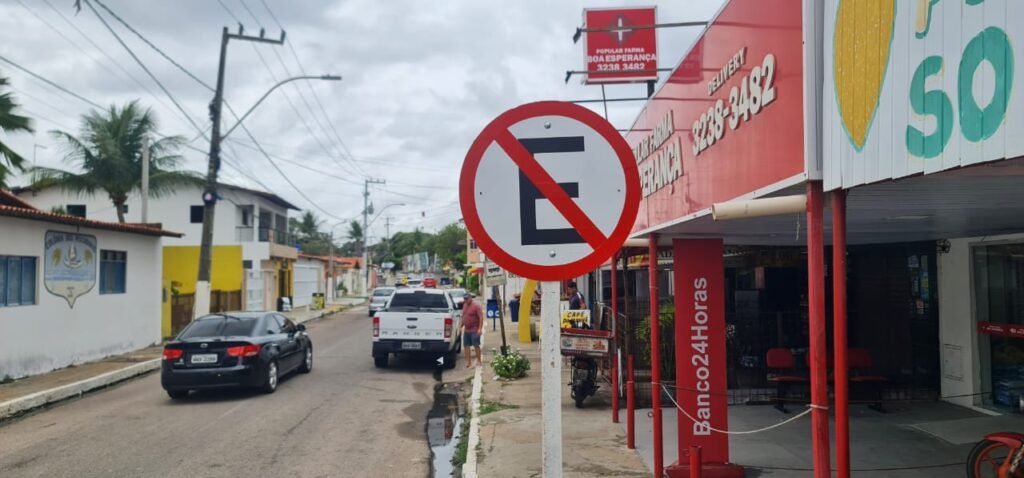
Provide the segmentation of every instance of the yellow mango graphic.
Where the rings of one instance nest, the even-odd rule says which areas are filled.
[[[833,48],[835,88],[840,115],[847,134],[857,150],[863,148],[877,108],[889,59],[896,14],[896,0],[840,0],[837,8]]]

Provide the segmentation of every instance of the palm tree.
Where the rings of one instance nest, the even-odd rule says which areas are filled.
[[[7,134],[19,132],[32,133],[31,119],[16,113],[18,106],[10,92],[3,91],[9,84],[9,79],[0,76],[0,132]],[[8,147],[0,137],[0,188],[4,188],[6,177],[14,170],[23,170],[24,159]]]
[[[80,137],[64,131],[51,131],[52,135],[64,145],[66,151],[65,162],[75,167],[81,173],[49,168],[34,168],[38,178],[32,187],[58,186],[66,191],[82,194],[92,194],[101,190],[106,193],[116,209],[119,222],[124,222],[124,206],[130,194],[141,189],[142,155],[144,141],[149,140],[150,171],[149,194],[156,197],[171,192],[180,186],[200,184],[202,180],[198,174],[176,169],[182,158],[176,151],[185,143],[184,137],[174,136],[156,139],[157,122],[155,114],[149,109],[141,107],[136,100],[120,108],[114,105],[104,112],[93,110],[83,116]]]

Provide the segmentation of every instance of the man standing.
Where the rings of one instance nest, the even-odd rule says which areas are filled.
[[[577,289],[577,285],[575,281],[570,281],[567,285],[567,291],[569,295],[569,310],[587,310],[587,305],[583,296]]]
[[[473,350],[476,349],[477,359],[477,364],[482,366],[481,338],[484,332],[483,323],[483,310],[481,306],[473,300],[475,295],[471,293],[465,293],[462,314],[462,328],[463,346],[466,351],[466,368],[472,367],[473,363]]]

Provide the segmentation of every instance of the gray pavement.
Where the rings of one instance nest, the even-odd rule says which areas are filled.
[[[1015,416],[992,417],[948,403],[924,401],[920,402],[892,402],[886,404],[887,414],[880,414],[862,405],[852,405],[850,409],[851,461],[854,476],[878,478],[959,478],[964,476],[964,463],[973,444],[987,432],[1021,429],[1024,420]],[[811,421],[809,416],[766,432],[747,435],[730,436],[730,461],[747,467],[747,477],[812,477],[812,451],[810,439]],[[755,430],[775,424],[793,416],[780,413],[769,406],[729,406],[729,429],[735,431]],[[636,409],[636,450],[648,468],[652,468],[652,420],[648,415],[649,409]],[[675,408],[663,408],[665,466],[677,461],[677,417]],[[830,424],[833,460],[835,452],[833,420]],[[956,431],[972,429],[973,439]],[[790,405],[792,411],[803,411],[797,405]]]
[[[371,325],[362,306],[308,324],[315,348],[314,370],[310,375],[294,375],[284,380],[275,394],[263,395],[244,392],[203,393],[184,402],[172,402],[160,387],[157,373],[0,425],[0,476],[7,478],[36,477],[233,477],[242,475],[316,477],[425,477],[429,471],[429,452],[424,435],[425,417],[431,404],[434,382],[429,365],[395,363],[387,370],[375,369],[369,354]]]

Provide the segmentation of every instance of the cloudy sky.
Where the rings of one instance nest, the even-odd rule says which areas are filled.
[[[384,215],[392,217],[392,232],[420,227],[432,231],[459,218],[456,187],[460,167],[469,144],[486,123],[501,112],[527,101],[600,98],[600,87],[582,85],[576,78],[565,84],[565,71],[582,68],[582,47],[571,40],[584,8],[622,6],[625,1],[367,0],[99,0],[131,26],[208,86],[215,83],[221,28],[242,23],[250,34],[264,27],[271,38],[284,28],[288,39],[284,46],[232,42],[229,47],[225,99],[241,115],[275,82],[297,74],[342,74],[343,82],[295,82],[272,94],[244,123],[284,174],[278,172],[240,127],[227,140],[222,178],[228,182],[272,191],[332,223],[359,215],[363,180],[368,177],[387,181],[370,189],[376,209],[395,202],[407,205],[390,207]],[[86,5],[77,15],[72,0],[0,0],[0,55],[98,105],[123,104],[135,98],[158,112],[161,134],[186,136],[198,150],[208,150],[208,143]],[[11,79],[13,92],[35,124],[36,134],[3,138],[25,157],[36,155],[39,166],[61,166],[62,151],[46,132],[55,129],[77,132],[80,116],[93,107],[1,61],[0,74]],[[210,126],[206,108],[213,95],[206,87],[180,71],[92,1],[97,10],[187,113],[193,123],[204,130]],[[719,9],[724,0],[642,1],[637,5],[658,5],[659,22],[707,20]],[[674,67],[700,32],[696,28],[671,28],[658,30],[660,67]],[[630,126],[642,103],[609,103],[609,120],[621,129]],[[608,86],[608,97],[644,96],[643,85]],[[185,150],[186,168],[205,171],[205,156],[196,150]],[[383,217],[371,226],[371,242],[385,233]],[[234,125],[234,118],[225,111],[225,125]]]

